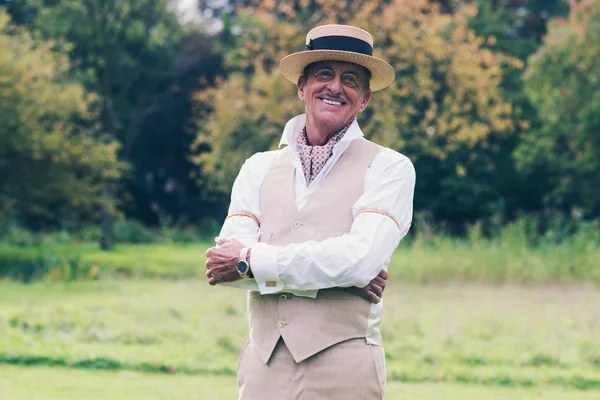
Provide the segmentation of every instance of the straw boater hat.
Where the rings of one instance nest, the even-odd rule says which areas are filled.
[[[325,60],[349,62],[360,65],[368,69],[371,73],[370,86],[372,91],[380,90],[388,86],[394,81],[395,73],[393,67],[386,62],[373,56],[373,38],[368,32],[357,27],[345,25],[325,25],[314,28],[307,33],[305,51],[294,53],[283,58],[280,63],[280,70],[285,78],[295,84],[304,71],[305,67],[312,63]]]

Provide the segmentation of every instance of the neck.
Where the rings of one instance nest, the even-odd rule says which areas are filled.
[[[326,126],[317,126],[311,119],[307,118],[306,123],[306,132],[309,145],[314,146],[322,146],[326,144],[332,137],[346,126],[350,124],[354,120],[354,116],[353,118],[340,126],[334,126],[330,127]]]

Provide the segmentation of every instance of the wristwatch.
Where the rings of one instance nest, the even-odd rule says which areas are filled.
[[[249,270],[250,268],[247,260],[247,256],[249,249],[250,248],[241,248],[240,253],[238,261],[236,268],[242,279],[250,279],[249,274],[248,276]]]

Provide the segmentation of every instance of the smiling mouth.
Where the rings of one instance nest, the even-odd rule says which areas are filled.
[[[341,102],[332,100],[324,98],[321,98],[321,101],[327,104],[332,105],[338,106],[342,106],[344,104]]]

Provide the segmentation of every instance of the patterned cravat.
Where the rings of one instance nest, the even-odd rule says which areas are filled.
[[[306,127],[304,127],[300,135],[298,135],[296,143],[306,181],[308,186],[324,167],[327,161],[332,154],[334,146],[340,141],[352,123],[350,123],[333,136],[329,140],[324,146],[313,146],[309,145],[306,131]]]

